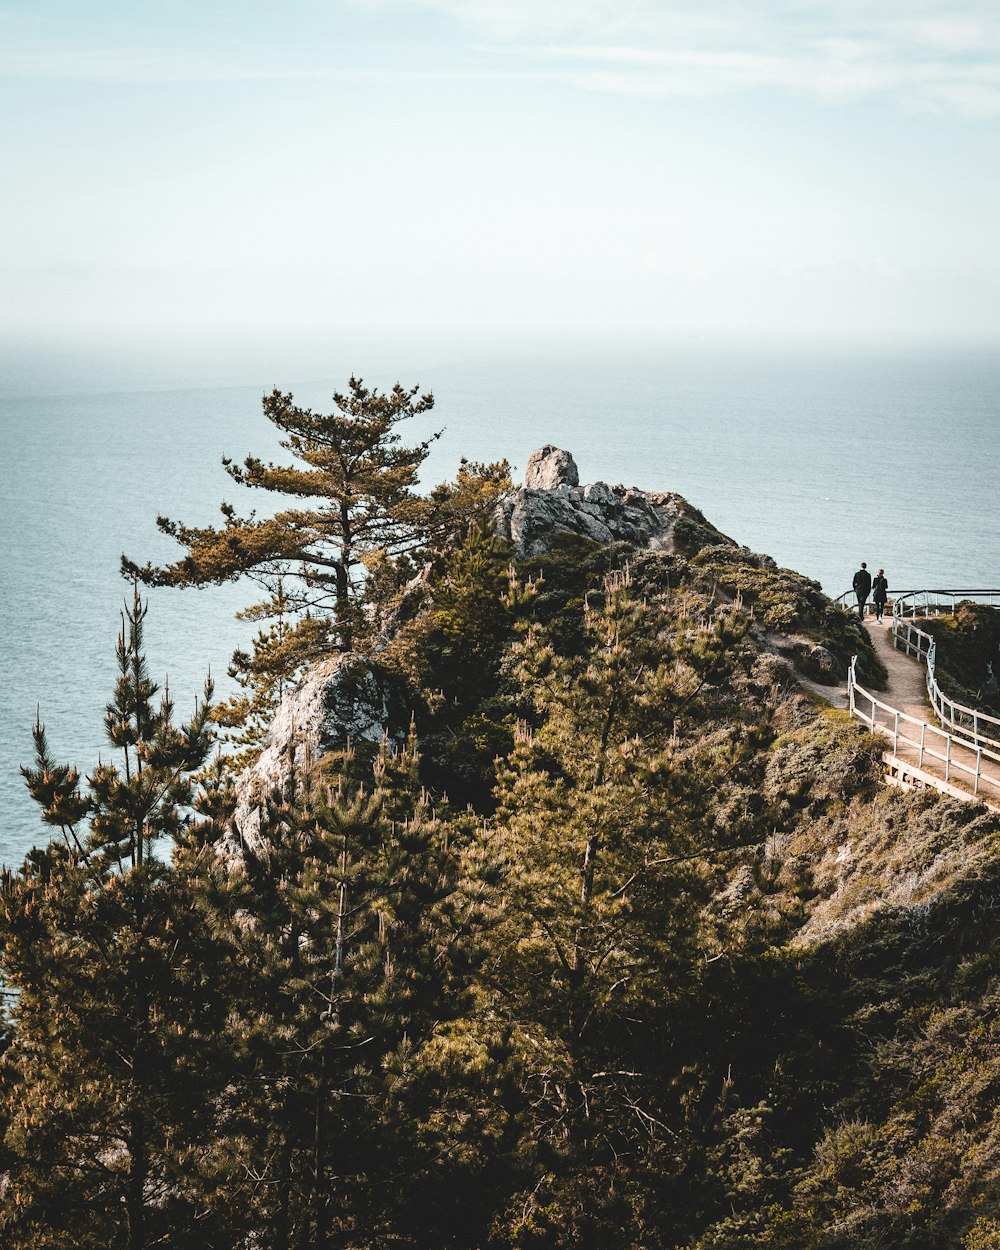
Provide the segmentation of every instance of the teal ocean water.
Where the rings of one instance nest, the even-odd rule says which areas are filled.
[[[583,481],[603,480],[679,491],[735,539],[813,577],[834,595],[847,587],[859,559],[885,566],[891,587],[1000,585],[1000,528],[997,523],[1000,352],[813,353],[691,350],[497,354],[410,369],[399,380],[435,390],[437,408],[413,434],[445,427],[428,464],[427,483],[453,476],[461,454],[476,459],[510,458],[519,475],[532,448],[551,441],[575,454]],[[125,586],[118,574],[119,554],[162,561],[175,549],[154,528],[157,512],[198,524],[213,520],[220,500],[253,507],[220,468],[219,457],[277,453],[272,430],[260,415],[261,391],[275,384],[320,409],[351,368],[327,381],[246,372],[246,386],[169,389],[163,371],[123,370],[93,368],[84,385],[19,361],[0,361],[11,368],[0,379],[0,818],[0,861],[12,863],[44,835],[17,769],[31,758],[30,729],[38,706],[56,756],[89,771],[102,751],[102,711],[114,682],[114,644]],[[249,632],[232,614],[250,600],[251,588],[229,585],[197,591],[158,591],[151,595],[147,650],[153,674],[167,675],[179,710],[189,707],[208,668],[223,678],[229,653]],[[395,375],[372,375],[366,380],[387,386]]]

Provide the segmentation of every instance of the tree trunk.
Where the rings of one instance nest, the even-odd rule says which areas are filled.
[[[330,1210],[326,1186],[326,1078],[327,1058],[324,1052],[321,1062],[315,1098],[314,1127],[313,1202],[315,1221],[315,1250],[327,1250],[330,1234]]]
[[[292,1152],[290,1134],[289,1114],[286,1114],[284,1127],[285,1139],[282,1147],[279,1168],[279,1201],[274,1232],[273,1250],[289,1250],[290,1242],[290,1199]],[[287,1109],[288,1103],[287,1097],[285,1101]]]
[[[350,505],[341,500],[340,507],[340,557],[336,567],[336,610],[338,633],[340,644],[345,651],[350,650],[353,643],[353,632],[350,617],[350,570],[353,557],[353,537]]]
[[[126,1195],[126,1205],[128,1224],[128,1250],[142,1250],[145,1246],[145,1188],[148,1171],[148,1161],[146,1148],[144,1114],[140,1107],[133,1105],[129,1114],[129,1141],[130,1163]]]

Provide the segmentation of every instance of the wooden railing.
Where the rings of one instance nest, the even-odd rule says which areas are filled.
[[[1000,606],[1000,589],[956,589],[899,591],[892,602],[892,633],[894,646],[926,664],[926,683],[929,702],[938,720],[953,734],[966,740],[973,746],[980,745],[1000,752],[1000,719],[955,701],[945,694],[938,683],[936,671],[936,641],[933,635],[916,624],[917,619],[953,614],[959,602],[969,601],[995,607]],[[836,602],[848,608],[857,599],[852,590],[838,596]]]
[[[915,622],[922,614],[924,619],[940,615],[953,615],[959,602],[966,601],[996,606],[1000,603],[1000,590],[933,590],[911,591],[898,596],[893,603],[892,629],[894,645],[926,663],[926,682],[929,701],[937,719],[953,733],[966,739],[973,745],[1000,751],[1000,719],[954,701],[941,690],[936,673],[936,639],[928,631],[920,629]]]
[[[907,763],[924,773],[924,782],[961,797],[988,797],[995,802],[1000,799],[1000,750],[974,743],[904,712],[881,700],[857,682],[855,656],[848,671],[848,694],[850,715],[859,720],[872,732],[892,740],[892,756]],[[943,786],[934,774],[939,764],[943,771]]]

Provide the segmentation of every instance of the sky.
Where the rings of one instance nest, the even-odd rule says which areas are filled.
[[[96,335],[352,332],[450,327],[486,335],[520,331],[995,343],[1000,337],[1000,12],[994,0],[882,0],[875,4],[766,0],[262,0],[0,0],[0,333],[40,340]]]

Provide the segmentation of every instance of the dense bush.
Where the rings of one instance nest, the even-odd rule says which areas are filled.
[[[1000,716],[1000,609],[964,601],[958,604],[954,616],[921,620],[920,625],[937,638],[936,675],[944,692],[955,700],[995,716]]]

